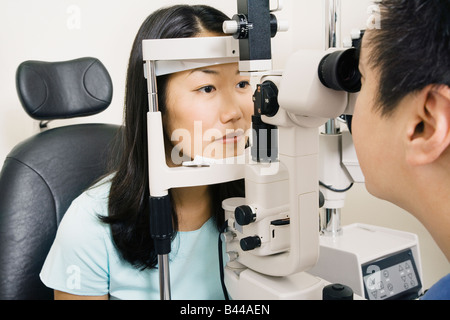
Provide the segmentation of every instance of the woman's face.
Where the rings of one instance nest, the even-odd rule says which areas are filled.
[[[170,76],[167,87],[166,113],[163,120],[167,137],[170,139],[172,150],[167,150],[172,163],[181,164],[181,157],[193,159],[197,156],[202,156],[208,158],[220,159],[237,156],[243,154],[247,140],[246,135],[251,126],[251,118],[253,111],[252,91],[249,78],[240,75],[237,62],[229,64],[217,65],[176,73]]]

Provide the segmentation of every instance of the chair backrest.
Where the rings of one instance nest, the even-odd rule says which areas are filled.
[[[96,114],[103,111],[110,105],[112,98],[112,82],[109,73],[101,62],[95,58],[86,57],[69,61],[57,62],[25,61],[19,65],[16,75],[16,86],[19,98],[25,111],[33,118],[39,120],[49,120],[79,117]]]
[[[53,292],[42,284],[39,278],[39,273],[47,254],[54,239],[58,225],[71,202],[96,180],[106,173],[108,150],[120,128],[116,125],[104,124],[80,124],[46,130],[18,144],[7,156],[0,174],[0,299],[53,299]],[[112,96],[112,83],[106,68],[96,59],[90,57],[71,61],[52,63],[34,61],[24,63],[17,70],[17,88],[20,99],[24,108],[34,119],[49,120],[74,117],[97,113],[109,107]]]

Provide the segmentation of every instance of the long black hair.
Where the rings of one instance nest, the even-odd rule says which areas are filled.
[[[112,232],[113,241],[123,258],[137,268],[143,269],[156,267],[157,262],[157,256],[155,252],[154,243],[150,235],[148,198],[149,192],[147,142],[147,122],[148,100],[147,83],[144,77],[143,68],[142,39],[185,38],[193,37],[205,30],[219,35],[223,34],[222,27],[223,21],[229,19],[225,14],[211,7],[203,5],[190,6],[184,5],[178,5],[160,9],[149,16],[140,27],[133,44],[129,61],[126,85],[124,117],[124,123],[118,144],[120,157],[112,170],[113,174],[108,206],[109,212],[107,217],[101,217],[102,221],[109,224]],[[222,200],[230,197],[243,196],[244,192],[243,180],[231,183],[211,186],[213,209],[213,214],[219,230],[223,222],[223,211],[221,207]],[[157,78],[160,110],[164,115],[166,102],[166,88],[169,76],[162,76]],[[173,212],[174,229],[177,230],[177,214]]]

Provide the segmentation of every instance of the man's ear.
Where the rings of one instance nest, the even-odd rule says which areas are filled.
[[[413,108],[414,112],[408,123],[407,140],[407,150],[406,154],[407,160],[410,165],[426,165],[431,163],[438,159],[450,146],[450,89],[447,85],[435,86],[430,85],[422,90],[419,94],[417,99],[415,99]]]

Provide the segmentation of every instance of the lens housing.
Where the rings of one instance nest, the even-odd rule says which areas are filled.
[[[323,57],[319,65],[319,71],[318,69],[319,78],[323,85],[331,89],[353,93],[359,92],[361,88],[361,75],[359,71],[359,61],[357,57],[355,48],[351,48],[346,50],[334,52]]]

